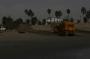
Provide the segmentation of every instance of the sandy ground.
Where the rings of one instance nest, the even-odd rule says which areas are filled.
[[[80,30],[89,31],[90,31],[90,23],[79,23],[81,24],[76,24],[76,28]]]
[[[84,31],[90,31],[90,23],[80,23],[75,25],[76,27],[76,29]],[[52,30],[51,26],[45,25],[46,26],[40,25],[41,26],[35,25],[37,26],[33,26],[32,25],[33,29],[40,30],[48,31],[52,31]]]

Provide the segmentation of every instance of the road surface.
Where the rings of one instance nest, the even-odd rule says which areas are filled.
[[[0,36],[0,59],[90,59],[90,34],[88,33],[89,34],[83,33],[77,33],[77,35],[75,36],[70,37],[68,36],[60,36],[55,34],[47,33],[41,34],[43,33],[29,33],[21,34],[14,32],[16,33],[8,32],[6,33],[1,33]]]

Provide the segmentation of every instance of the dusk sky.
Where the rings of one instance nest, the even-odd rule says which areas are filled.
[[[0,18],[3,16],[11,16],[15,19],[19,17],[20,17],[24,19],[28,18],[27,17],[24,13],[24,9],[32,9],[35,13],[37,17],[38,15],[39,20],[40,19],[44,18],[48,16],[46,12],[47,9],[50,8],[54,11],[53,12],[56,10],[60,10],[58,9],[62,10],[63,14],[64,12],[63,16],[65,16],[66,9],[69,8],[71,9],[71,15],[75,18],[79,18],[80,16],[80,10],[82,6],[84,6],[88,9],[90,9],[90,0],[0,0]],[[54,16],[53,14],[52,16]]]

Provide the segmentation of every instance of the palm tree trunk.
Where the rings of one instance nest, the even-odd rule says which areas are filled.
[[[69,13],[68,15],[68,21],[69,19]]]
[[[31,19],[32,21],[32,16],[30,16],[30,23],[32,26],[32,22]]]
[[[50,22],[51,24],[51,15],[49,13]]]

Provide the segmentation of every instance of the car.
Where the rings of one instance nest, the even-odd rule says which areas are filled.
[[[6,28],[3,26],[0,27],[0,32],[6,32]]]

